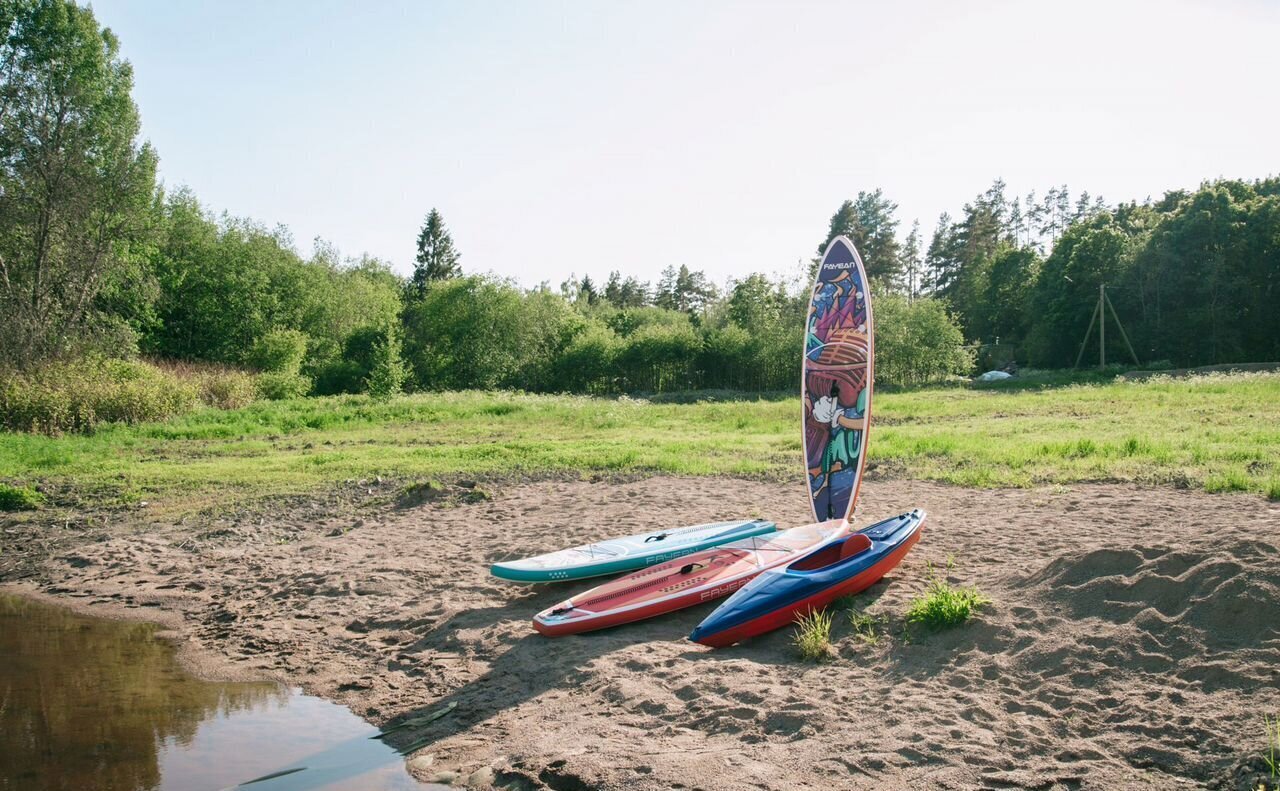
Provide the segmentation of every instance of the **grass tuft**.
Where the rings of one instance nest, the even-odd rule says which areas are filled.
[[[1244,492],[1250,490],[1251,484],[1249,477],[1241,470],[1231,470],[1227,472],[1213,475],[1207,478],[1204,485],[1205,490],[1210,493]]]
[[[45,496],[31,487],[21,487],[0,483],[0,512],[7,512],[35,510],[45,503]]]
[[[863,642],[872,646],[878,645],[880,640],[879,628],[887,619],[882,616],[873,615],[857,610],[850,610],[850,622],[856,637]]]
[[[1263,717],[1266,742],[1263,753],[1264,762],[1270,771],[1273,781],[1280,778],[1280,714],[1268,717],[1265,713]]]
[[[957,587],[936,576],[931,563],[928,567],[929,581],[924,595],[913,599],[906,614],[906,622],[921,624],[932,629],[939,629],[957,626],[967,622],[982,607],[991,603],[991,599],[983,594],[975,587]],[[949,559],[948,568],[953,565]]]
[[[796,619],[797,627],[793,642],[801,657],[808,661],[824,661],[833,657],[830,639],[832,624],[832,615],[825,610],[817,610]]]

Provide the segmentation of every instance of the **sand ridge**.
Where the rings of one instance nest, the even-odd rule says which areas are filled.
[[[898,569],[859,599],[867,611],[887,618],[877,646],[858,639],[844,617],[836,619],[837,659],[819,666],[797,660],[787,630],[716,652],[683,639],[711,605],[599,633],[550,640],[532,632],[531,615],[592,583],[529,587],[489,577],[487,564],[614,535],[725,518],[765,516],[787,526],[808,522],[803,490],[770,482],[659,477],[627,482],[550,481],[502,486],[487,503],[439,503],[367,512],[270,513],[209,525],[163,525],[144,531],[111,527],[75,545],[58,544],[25,585],[92,612],[130,610],[165,620],[205,674],[280,678],[341,702],[375,723],[388,722],[458,704],[452,713],[403,738],[432,740],[409,764],[425,780],[443,771],[518,788],[885,789],[1242,787],[1244,767],[1262,745],[1262,713],[1280,710],[1280,508],[1256,497],[1105,485],[986,491],[876,478],[867,480],[856,520],[862,524],[918,506],[930,512],[921,543]],[[976,584],[996,602],[975,623],[938,635],[905,627],[901,613],[924,585],[927,563],[960,584]]]

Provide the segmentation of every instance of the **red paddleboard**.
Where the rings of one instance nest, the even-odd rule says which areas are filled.
[[[764,571],[795,560],[824,542],[837,538],[848,525],[842,519],[825,522],[740,540],[643,569],[591,589],[537,614],[533,619],[534,629],[547,636],[561,636],[606,628],[649,618],[729,595]]]

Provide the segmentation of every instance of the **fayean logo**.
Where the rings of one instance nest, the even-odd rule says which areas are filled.
[[[651,565],[678,558],[691,553],[697,549],[690,546],[690,548],[649,556],[644,559],[645,565]]]
[[[725,584],[704,592],[701,595],[701,600],[706,600],[719,597],[731,593],[743,585],[747,581],[744,579]]]
[[[837,263],[831,262],[824,264],[824,269],[829,270],[846,270],[854,267],[854,262],[852,261],[847,262]]]

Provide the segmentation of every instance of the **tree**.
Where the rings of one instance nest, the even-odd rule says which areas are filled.
[[[595,284],[588,275],[584,275],[579,285],[579,298],[585,300],[586,305],[595,305],[599,300],[600,296],[596,289]]]
[[[619,272],[613,271],[609,276],[604,293],[605,300],[616,307],[622,308],[637,307],[642,307],[649,304],[649,284],[632,277],[623,278]]]
[[[869,278],[880,280],[895,288],[899,285],[902,269],[900,246],[896,236],[897,224],[894,214],[898,208],[897,204],[885,198],[881,189],[877,188],[873,192],[860,191],[854,201],[846,200],[831,218],[827,236],[818,249],[814,263],[815,269],[830,242],[838,236],[845,236],[851,240],[861,256]]]
[[[985,332],[993,341],[998,339],[1008,344],[1020,344],[1025,337],[1031,320],[1028,308],[1033,286],[1038,278],[1040,261],[1035,249],[1003,243],[994,255],[988,274],[984,301],[985,309]]]
[[[131,96],[133,73],[130,64],[119,56],[119,42],[110,30],[99,27],[92,11],[65,0],[5,0],[0,9],[0,203],[0,358],[23,365],[72,351],[96,341],[115,352],[136,344],[127,328],[98,301],[105,291],[128,295],[145,275],[142,258],[155,183],[156,156],[148,144],[138,144],[139,115]]]
[[[434,207],[430,212],[418,237],[415,269],[411,281],[413,293],[420,298],[425,292],[431,282],[455,278],[461,275],[460,254],[455,250],[453,241],[439,212]]]
[[[685,265],[681,265],[678,270],[673,267],[667,267],[663,272],[657,288],[654,302],[657,306],[690,314],[698,312],[709,302],[716,298],[717,290],[702,271],[692,271]]]
[[[877,383],[901,386],[921,384],[954,375],[966,375],[972,370],[974,352],[965,346],[962,332],[941,301],[933,298],[922,298],[909,303],[902,295],[888,294],[876,299],[875,339],[877,358],[875,377]]]
[[[928,283],[925,292],[933,294],[947,290],[956,273],[955,236],[951,216],[944,211],[939,218],[925,256],[925,270]]]
[[[923,263],[919,227],[919,220],[912,222],[912,228],[902,248],[901,256],[907,296],[909,300],[914,300],[922,291],[922,272],[921,268]]]
[[[389,324],[380,339],[374,343],[372,350],[372,365],[366,381],[367,392],[375,399],[384,400],[402,392],[404,382],[407,377],[407,370],[402,357],[400,331],[397,325]]]

